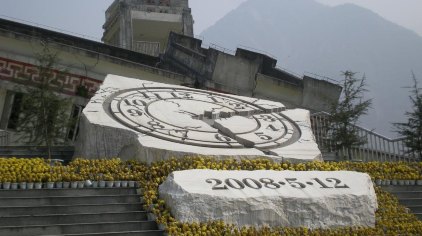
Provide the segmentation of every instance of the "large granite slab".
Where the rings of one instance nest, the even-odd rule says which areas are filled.
[[[306,172],[284,171],[224,171],[202,170],[174,171],[159,188],[160,198],[165,200],[166,204],[170,207],[172,215],[181,222],[206,222],[216,220],[222,220],[227,223],[231,223],[241,226],[274,226],[320,228],[329,228],[353,226],[375,227],[375,212],[377,208],[377,200],[372,181],[368,175],[363,173],[342,171],[338,172],[330,172],[310,171]]]
[[[220,158],[229,158],[246,159],[263,157],[279,161],[287,160],[294,161],[306,161],[321,160],[321,153],[315,141],[310,125],[310,111],[299,109],[287,110],[283,104],[267,100],[224,94],[178,86],[122,77],[113,75],[108,75],[100,89],[90,101],[84,110],[81,119],[79,135],[76,144],[76,156],[82,156],[88,158],[98,158],[119,157],[123,159],[136,159],[150,163],[151,162],[189,155],[205,155]]]

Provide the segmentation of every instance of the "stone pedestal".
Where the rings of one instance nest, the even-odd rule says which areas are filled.
[[[201,170],[187,170],[172,173],[159,188],[160,198],[165,200],[166,204],[170,207],[172,215],[181,222],[204,222],[218,220],[242,226],[272,226],[322,228],[329,228],[353,226],[375,227],[375,212],[377,208],[376,196],[372,182],[369,176],[363,173],[342,171],[338,172],[323,172],[313,171],[305,172],[283,171],[223,171]]]

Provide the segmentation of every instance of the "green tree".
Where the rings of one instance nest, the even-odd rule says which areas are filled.
[[[38,62],[38,77],[33,85],[26,87],[22,98],[21,109],[19,116],[17,131],[21,134],[22,139],[29,144],[33,144],[47,147],[48,157],[51,160],[51,147],[65,142],[65,132],[71,123],[68,112],[71,102],[69,98],[64,98],[59,95],[61,89],[59,85],[60,72],[54,70],[57,62],[56,54],[50,53],[47,47],[41,53],[36,55]]]
[[[397,133],[404,137],[404,141],[405,145],[409,148],[408,154],[415,154],[419,159],[422,158],[422,95],[421,91],[422,89],[418,87],[418,83],[415,75],[412,74],[414,84],[411,88],[411,94],[409,97],[411,101],[412,109],[411,111],[405,113],[406,118],[407,116],[407,121],[402,123],[395,123],[393,124],[396,128]]]
[[[365,137],[359,136],[356,124],[361,116],[367,114],[368,111],[372,103],[372,99],[364,99],[364,93],[367,92],[365,80],[365,75],[361,80],[355,77],[356,73],[350,71],[341,72],[344,77],[342,84],[343,87],[342,94],[338,102],[331,104],[330,112],[331,116],[328,117],[329,124],[328,131],[331,135],[334,150],[338,151],[344,148],[347,150],[347,158],[352,160],[352,149],[366,143]]]

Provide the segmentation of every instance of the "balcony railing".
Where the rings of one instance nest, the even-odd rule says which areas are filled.
[[[352,159],[366,162],[373,161],[379,161],[383,162],[392,161],[417,161],[422,157],[418,157],[416,153],[410,152],[410,149],[405,145],[404,138],[392,139],[385,137],[370,130],[357,126],[353,126],[357,130],[357,134],[366,142],[361,145],[348,150],[344,148],[340,150],[335,150],[335,140],[332,139],[330,132],[329,114],[321,112],[321,113],[312,114],[311,119],[312,128],[317,142],[325,158],[334,157],[329,159],[340,160],[345,159],[350,155]]]

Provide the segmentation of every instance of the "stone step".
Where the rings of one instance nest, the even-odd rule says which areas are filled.
[[[69,196],[58,196],[36,197],[0,197],[0,201],[3,206],[25,206],[29,207],[34,206],[41,206],[64,205],[76,205],[99,204],[126,203],[141,203],[139,195],[133,194],[131,195],[107,195],[85,196],[77,196],[73,197]]]
[[[44,215],[37,215],[0,217],[0,227],[5,226],[28,226],[32,225],[59,224],[68,224],[87,223],[91,223],[112,221],[116,222],[135,221],[148,221],[147,212],[143,211],[130,211],[128,212],[107,212],[96,214],[89,213],[68,215],[64,214]]]
[[[5,197],[31,197],[60,196],[93,196],[116,195],[124,195],[135,194],[137,193],[135,188],[91,188],[73,189],[70,188],[66,189],[41,189],[23,190],[17,189],[19,190],[0,190],[0,198]]]
[[[405,206],[418,205],[422,206],[422,198],[399,198],[400,205],[401,204]]]
[[[404,192],[408,191],[413,192],[417,192],[421,191],[422,193],[422,186],[418,185],[404,186],[393,185],[390,185],[386,186],[382,186],[383,189],[387,191],[392,193],[397,192]]]
[[[398,198],[421,198],[422,200],[422,191],[403,191],[399,192],[392,192],[392,194],[393,194]]]
[[[8,216],[39,215],[48,215],[60,213],[61,214],[73,214],[94,213],[117,212],[138,211],[142,210],[142,204],[138,203],[116,203],[114,204],[100,204],[78,205],[64,205],[42,206],[23,207],[21,206],[14,207],[2,206],[0,208],[0,217]]]
[[[165,231],[161,230],[146,230],[144,231],[135,231],[115,232],[110,232],[104,233],[106,232],[98,233],[78,234],[65,234],[62,236],[164,236]]]
[[[0,227],[0,235],[21,236],[53,235],[74,234],[80,234],[99,233],[102,235],[107,232],[134,231],[157,230],[157,224],[153,221],[128,221],[126,222],[104,222],[98,223],[76,224],[68,224],[48,225],[28,226],[6,227]]]
[[[142,199],[136,188],[84,188],[82,189],[56,189],[24,190],[0,190],[0,235],[10,236],[19,235],[51,235],[104,235],[117,236],[121,235],[130,236],[134,235],[155,236],[160,236],[165,235],[163,231],[158,229],[156,222],[152,221],[148,221],[147,212],[142,209]]]
[[[399,199],[400,204],[410,209],[410,211],[418,217],[418,219],[422,220],[422,186],[415,185],[409,186],[404,186],[390,185],[388,186],[382,186],[383,189],[389,192]]]
[[[405,205],[406,207],[410,209],[412,213],[416,214],[418,213],[422,213],[422,205]]]

